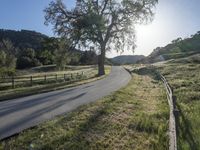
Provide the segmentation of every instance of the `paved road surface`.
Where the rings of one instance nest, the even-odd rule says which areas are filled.
[[[110,75],[104,79],[76,87],[61,90],[40,94],[35,95],[11,100],[2,102],[0,102],[0,139],[6,138],[23,130],[36,125],[46,120],[51,119],[56,116],[70,111],[74,109],[83,104],[88,104],[86,103],[92,102],[110,94],[110,93],[119,89],[127,84],[131,78],[130,74],[122,67],[112,67]]]

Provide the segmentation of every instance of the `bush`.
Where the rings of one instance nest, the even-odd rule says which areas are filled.
[[[15,75],[15,70],[16,69],[12,68],[1,67],[0,70],[0,76],[2,77],[11,76]]]
[[[34,58],[32,59],[28,57],[22,57],[18,59],[17,62],[17,67],[18,69],[22,69],[38,66],[42,64],[38,61],[38,60]]]

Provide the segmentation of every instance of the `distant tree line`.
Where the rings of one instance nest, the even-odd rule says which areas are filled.
[[[164,47],[159,47],[155,48],[151,54],[146,58],[138,62],[147,63],[151,63],[156,61],[159,56],[162,56],[164,60],[173,59],[184,57],[198,53],[200,53],[200,32],[199,30],[196,34],[192,35],[189,37],[184,39],[180,38],[180,37],[174,40],[169,44]]]
[[[34,31],[20,30],[22,31],[4,30],[0,29],[0,74],[13,74],[15,71],[15,69],[24,69],[44,65],[56,64],[58,69],[64,69],[65,65],[82,65],[97,64],[97,54],[93,51],[81,51],[77,49],[72,49],[68,46],[68,42],[62,39],[53,37],[49,37],[40,33]]]

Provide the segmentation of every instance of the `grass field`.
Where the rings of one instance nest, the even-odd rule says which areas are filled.
[[[159,67],[159,69],[164,76],[166,77],[173,89],[177,100],[176,101],[179,110],[178,129],[178,148],[181,150],[200,150],[200,65],[199,60],[200,62],[200,57],[196,56],[195,56],[193,60],[192,57],[172,61],[161,67]]]
[[[30,75],[34,76],[45,75],[43,74],[48,75],[55,74],[55,73],[59,75],[60,74],[76,73],[78,72],[87,71],[96,70],[97,68],[97,66],[96,65],[92,65],[78,66],[66,66],[65,69],[66,70],[60,71],[57,70],[55,65],[45,65],[47,66],[42,66],[36,67],[29,69],[21,70],[17,70],[16,73],[17,76],[30,76]]]
[[[44,84],[48,84],[58,82],[63,82],[65,79],[65,81],[74,80],[77,78],[81,78],[94,77],[97,73],[97,66],[93,65],[94,66],[68,66],[65,70],[61,71],[57,70],[56,69],[54,65],[50,65],[48,66],[36,67],[31,69],[23,70],[18,70],[16,71],[16,75],[11,77],[0,78],[0,91],[8,90],[13,88],[13,84],[14,84],[14,88],[17,88],[31,86]]]
[[[5,149],[5,148],[14,150],[29,149],[66,149],[75,150],[79,149],[84,150],[106,149],[111,150],[115,149],[118,150],[127,149],[134,150],[163,150],[168,149],[168,137],[167,133],[168,129],[168,117],[169,113],[165,90],[161,82],[152,78],[150,75],[141,75],[133,74],[133,78],[126,87],[96,102],[86,105],[80,107],[76,110],[63,116],[58,117],[55,119],[44,123],[31,129],[25,131],[0,143],[0,148]]]
[[[77,85],[86,83],[100,79],[104,77],[98,77],[97,74],[97,67],[93,66],[79,66],[75,67],[72,67],[74,68],[66,72],[69,72],[67,73],[73,72],[75,74],[72,79],[70,75],[70,80],[68,80],[64,82],[63,79],[64,79],[62,75],[61,80],[59,80],[59,75],[57,76],[58,78],[57,82],[55,79],[55,76],[50,76],[50,78],[49,79],[47,75],[47,82],[44,81],[44,76],[41,76],[41,80],[43,81],[39,82],[38,84],[38,81],[40,81],[40,79],[35,80],[34,76],[42,75],[45,73],[48,75],[52,74],[52,69],[51,71],[47,71],[43,69],[45,68],[41,69],[43,70],[42,72],[38,71],[33,72],[27,71],[25,71],[29,73],[24,73],[25,75],[23,76],[28,76],[32,75],[33,77],[34,83],[31,87],[30,84],[30,79],[26,82],[28,82],[27,85],[24,85],[18,86],[14,89],[10,88],[5,90],[1,90],[0,93],[0,101],[28,95],[36,94],[39,93],[46,92],[59,89],[65,88]],[[107,76],[110,72],[111,68],[110,66],[106,66],[105,69],[106,74]],[[82,72],[84,72],[83,77],[82,75],[80,77],[75,75],[78,72],[80,73],[78,74],[82,74]],[[62,73],[60,72],[53,72],[56,73]]]

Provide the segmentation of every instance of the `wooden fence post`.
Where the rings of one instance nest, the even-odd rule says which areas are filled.
[[[77,71],[77,78],[78,80],[79,73]]]
[[[14,90],[15,86],[15,80],[13,75],[12,77],[12,87]]]
[[[30,77],[30,81],[31,87],[33,84],[33,79],[31,75]]]
[[[46,73],[44,76],[44,80],[46,83],[47,80]]]
[[[56,81],[57,83],[58,76],[57,78],[57,74],[55,75]]]

